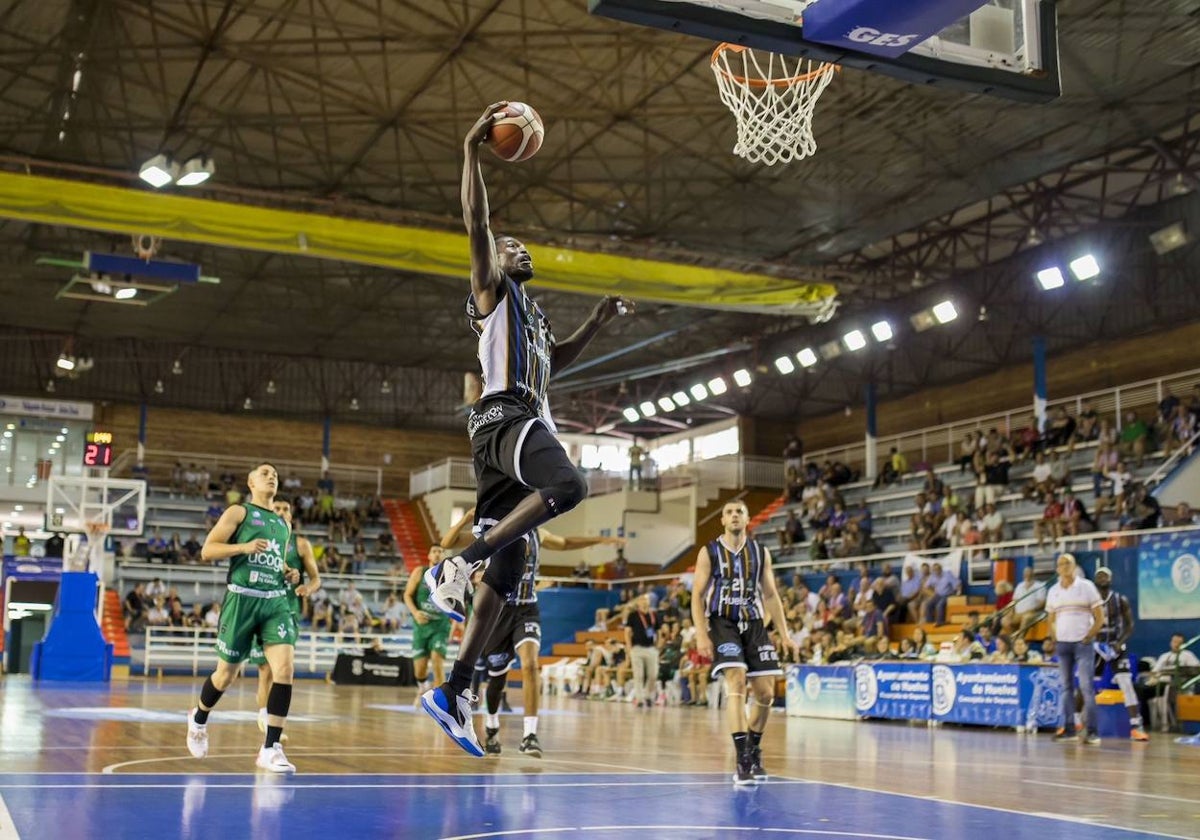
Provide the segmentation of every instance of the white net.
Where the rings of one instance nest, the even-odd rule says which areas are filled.
[[[723,43],[713,53],[711,65],[718,84],[721,100],[736,117],[738,138],[733,153],[750,161],[770,165],[804,159],[816,152],[816,142],[812,130],[813,113],[817,102],[838,68],[834,65],[802,59],[792,59],[773,53],[764,53],[762,58],[751,49]]]

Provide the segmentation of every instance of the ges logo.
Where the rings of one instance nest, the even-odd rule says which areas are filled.
[[[892,47],[907,46],[911,44],[919,38],[919,34],[901,34],[885,33],[871,27],[855,27],[845,37],[851,41],[858,43]]]

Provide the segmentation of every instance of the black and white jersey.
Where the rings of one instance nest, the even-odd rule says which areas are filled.
[[[760,596],[760,591],[764,562],[764,550],[755,539],[747,539],[742,547],[736,551],[729,548],[720,537],[706,546],[711,566],[711,581],[704,595],[707,615],[720,616],[736,621],[764,619],[764,611]]]
[[[537,603],[537,591],[536,580],[540,567],[540,538],[537,528],[519,538],[518,545],[523,542],[525,551],[525,559],[522,575],[517,585],[505,599],[507,605],[525,605]],[[494,519],[479,519],[471,529],[476,538],[482,538],[498,521]]]
[[[1110,589],[1108,596],[1103,599],[1102,610],[1106,618],[1105,625],[1097,635],[1101,640],[1109,642],[1117,642],[1123,635],[1125,630],[1124,625],[1124,619],[1122,607],[1123,603],[1127,603],[1127,599],[1117,591]]]
[[[549,321],[537,303],[525,292],[524,287],[505,275],[497,291],[496,309],[480,318],[472,295],[467,301],[466,310],[473,329],[479,337],[478,352],[483,382],[482,401],[494,395],[513,394],[526,403],[554,430],[547,399],[555,340]]]

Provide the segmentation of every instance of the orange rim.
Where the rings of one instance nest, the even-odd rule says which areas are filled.
[[[719,64],[719,57],[726,51],[738,53],[745,51],[747,47],[726,42],[718,44],[711,55],[710,64],[717,73],[730,80],[752,88],[781,87],[786,87],[811,80],[823,75],[841,71],[841,66],[829,63],[823,63],[817,69],[790,77],[781,79],[775,79],[768,81],[760,79],[749,79],[729,72]]]

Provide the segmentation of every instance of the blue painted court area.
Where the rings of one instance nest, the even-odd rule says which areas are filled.
[[[802,781],[772,781],[753,788],[735,788],[725,774],[546,774],[512,775],[304,775],[289,777],[230,775],[0,774],[0,795],[12,822],[7,826],[0,806],[0,838],[45,838],[213,838],[218,840],[292,838],[424,838],[557,837],[620,838],[711,838],[716,839],[781,837],[915,839],[993,837],[1068,840],[1129,840],[1161,835],[1015,812]]]

